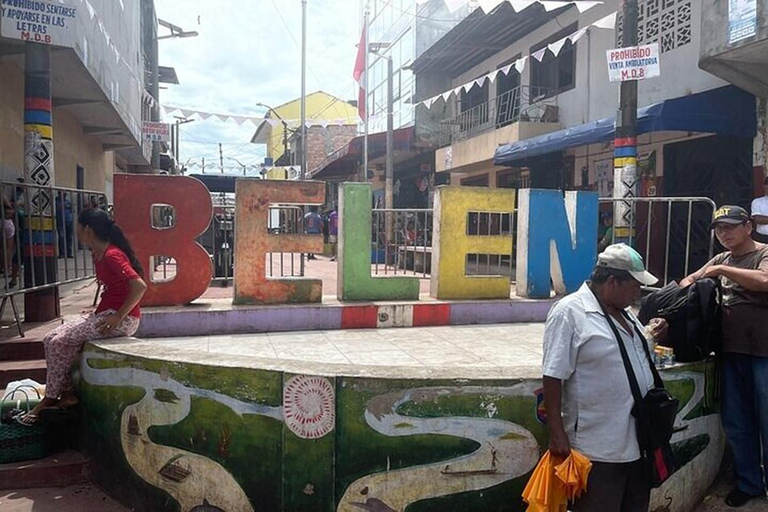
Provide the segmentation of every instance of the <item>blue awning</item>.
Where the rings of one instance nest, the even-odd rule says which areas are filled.
[[[734,86],[725,87],[661,102],[638,110],[638,135],[652,132],[669,131],[698,132],[745,138],[754,138],[757,132],[756,101],[753,95]],[[610,141],[615,137],[615,118],[607,118],[510,144],[501,146],[495,151],[494,164],[512,166],[514,162],[569,148]]]

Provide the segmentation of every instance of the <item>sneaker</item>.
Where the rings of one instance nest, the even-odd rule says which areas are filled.
[[[743,506],[751,500],[761,496],[751,495],[746,493],[737,488],[729,493],[725,499],[725,503],[732,508],[738,508]]]

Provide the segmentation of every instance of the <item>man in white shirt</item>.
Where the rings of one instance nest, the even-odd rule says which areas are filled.
[[[650,487],[644,470],[637,438],[635,420],[631,413],[634,401],[618,342],[609,322],[617,327],[642,393],[647,393],[654,385],[650,364],[639,329],[641,324],[628,308],[639,298],[642,285],[652,285],[659,281],[646,270],[641,255],[625,244],[610,245],[600,256],[591,279],[576,292],[557,303],[550,312],[545,329],[543,366],[545,405],[548,411],[547,422],[550,435],[550,451],[557,457],[567,457],[573,447],[593,462],[586,493],[573,507],[573,512],[648,512]],[[665,337],[666,323],[658,323],[654,336]]]
[[[753,200],[751,210],[753,220],[756,226],[756,230],[753,234],[754,239],[758,242],[763,243],[768,243],[768,176],[764,179],[765,195],[757,198]]]

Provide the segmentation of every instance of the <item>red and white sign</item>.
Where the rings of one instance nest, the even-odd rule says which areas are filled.
[[[660,54],[658,42],[654,44],[636,47],[614,49],[607,51],[607,56],[609,76],[610,82],[620,82],[636,80],[642,80],[661,76],[660,61]]]
[[[152,142],[170,142],[170,126],[169,124],[153,122],[144,122],[144,126],[143,130],[145,139]]]

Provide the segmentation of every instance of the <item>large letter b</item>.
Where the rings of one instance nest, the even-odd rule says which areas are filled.
[[[148,289],[142,302],[142,306],[170,306],[187,304],[200,297],[210,285],[212,274],[210,255],[195,240],[206,231],[211,221],[213,208],[210,193],[203,183],[193,178],[176,176],[114,175],[115,195],[115,219],[127,236],[144,268]],[[155,283],[151,278],[153,274],[152,256],[161,256],[174,258],[177,264],[175,277],[169,281]],[[154,205],[165,205],[173,207],[175,224],[160,228],[153,223]]]

